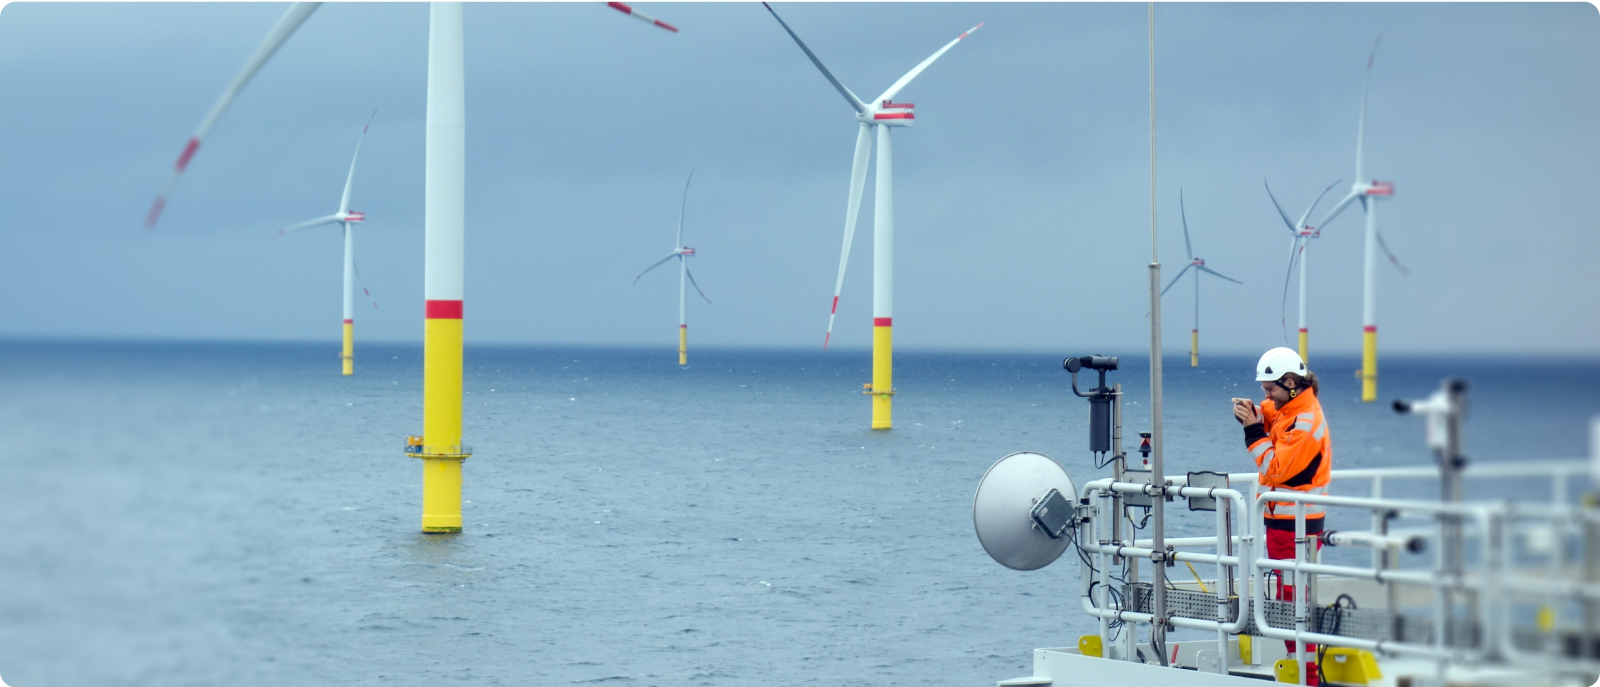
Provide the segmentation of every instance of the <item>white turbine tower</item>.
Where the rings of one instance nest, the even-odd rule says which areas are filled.
[[[1312,239],[1320,237],[1320,230],[1305,223],[1319,202],[1339,181],[1329,185],[1307,208],[1297,221],[1291,221],[1273,195],[1268,184],[1264,181],[1264,185],[1271,201],[1291,233],[1290,256],[1287,269],[1282,300],[1280,304],[1280,317],[1286,303],[1290,277],[1298,263],[1299,269],[1298,333],[1298,351],[1303,361],[1309,361],[1308,352],[1308,318],[1307,263],[1309,243]]]
[[[634,283],[651,270],[675,258],[679,259],[680,267],[679,312],[679,346],[678,350],[680,366],[687,365],[687,328],[686,289],[688,284],[693,283],[696,290],[708,304],[711,303],[695,281],[687,266],[687,258],[695,256],[695,249],[683,244],[683,228],[689,184],[692,180],[693,170],[686,182],[675,244],[673,252],[648,268],[635,278]]]
[[[339,205],[338,211],[334,214],[310,220],[281,229],[276,234],[281,235],[302,229],[336,223],[342,225],[344,241],[343,314],[343,345],[340,357],[342,361],[342,374],[348,376],[353,374],[353,331],[355,272],[353,225],[364,222],[365,214],[348,210],[353,179],[360,148],[371,122],[369,117],[369,122],[364,126],[356,147]]]
[[[853,108],[859,125],[852,169],[841,258],[824,346],[829,342],[848,260],[873,141],[872,130],[876,128],[878,155],[874,205],[873,342],[873,379],[866,392],[873,397],[871,429],[891,429],[892,389],[893,231],[892,155],[890,131],[893,126],[910,126],[914,121],[914,103],[893,103],[893,98],[918,75],[946,52],[984,24],[979,24],[961,34],[910,70],[870,103],[863,102],[828,70],[819,59],[765,1],[766,7],[819,70]]]
[[[465,123],[463,7],[461,2],[430,3],[425,138],[424,199],[424,306],[423,435],[407,437],[406,455],[423,460],[422,532],[427,533],[461,533],[462,462],[472,454],[462,440],[465,181]],[[317,3],[296,4],[278,23],[192,139],[167,186],[169,190],[203,135],[263,62],[302,23]],[[643,15],[621,2],[610,2],[608,6],[674,32],[678,29]],[[164,204],[165,190],[147,219],[152,222]]]
[[[1375,309],[1376,250],[1381,246],[1391,262],[1404,272],[1405,268],[1387,248],[1376,228],[1377,199],[1392,197],[1394,192],[1393,183],[1367,179],[1364,166],[1364,137],[1366,106],[1372,68],[1378,43],[1375,41],[1367,66],[1362,95],[1356,149],[1355,180],[1349,194],[1336,205],[1320,223],[1324,227],[1353,201],[1359,200],[1363,208],[1366,222],[1365,235],[1363,285],[1363,360],[1360,375],[1362,382],[1362,401],[1371,402],[1377,399],[1377,331]]]
[[[1184,207],[1182,191],[1180,187],[1180,215],[1185,238],[1186,252],[1190,261],[1188,265],[1176,275],[1162,291],[1162,297],[1189,270],[1194,268],[1194,326],[1191,332],[1191,367],[1198,367],[1199,273],[1204,272],[1237,284],[1243,283],[1226,276],[1207,267],[1204,259],[1196,257],[1193,252],[1186,221],[1186,211]]]

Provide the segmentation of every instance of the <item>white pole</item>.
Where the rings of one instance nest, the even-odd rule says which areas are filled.
[[[1369,196],[1365,205],[1365,234],[1362,314],[1364,331],[1373,331],[1376,325],[1375,300],[1376,260],[1376,209],[1379,203],[1377,197]]]
[[[343,287],[343,318],[346,323],[353,322],[354,301],[353,292],[355,287],[353,233],[353,227],[349,222],[344,222],[344,264]]]
[[[425,300],[462,301],[464,288],[464,163],[465,127],[462,7],[460,3],[440,2],[432,5],[425,143]]]
[[[425,254],[424,277],[425,317],[424,365],[423,502],[422,527],[425,533],[457,533],[461,531],[462,460],[469,454],[462,441],[462,410],[465,120],[462,4],[438,1],[431,6],[430,19],[425,136]]]
[[[1163,453],[1164,448],[1162,406],[1163,400],[1162,390],[1160,267],[1157,249],[1157,193],[1155,87],[1155,62],[1154,1],[1148,4],[1149,57],[1149,126],[1151,161],[1151,225],[1152,257],[1149,266],[1151,317],[1150,381],[1152,398],[1152,482],[1160,489],[1165,489]],[[1158,560],[1152,566],[1153,601],[1152,610],[1155,617],[1150,632],[1151,643],[1161,664],[1166,666],[1165,639],[1167,610],[1165,580],[1165,562]],[[1164,510],[1165,497],[1155,495],[1152,506],[1154,550],[1165,553]]]
[[[892,373],[893,263],[893,204],[891,126],[877,126],[878,160],[875,183],[874,220],[874,293],[873,313],[874,321],[872,401],[872,429],[892,429],[892,400],[894,391]]]
[[[893,232],[894,228],[892,174],[892,155],[890,139],[891,126],[877,126],[878,159],[875,182],[874,221],[874,256],[873,315],[875,319],[888,319],[893,317]]]
[[[1299,352],[1303,361],[1307,361],[1309,353],[1308,330],[1308,264],[1310,237],[1303,239],[1301,246],[1298,303],[1299,312],[1298,317],[1298,332]]]
[[[687,260],[680,254],[679,258],[680,264],[680,296],[679,311],[680,327],[686,327],[687,322],[686,309]]]

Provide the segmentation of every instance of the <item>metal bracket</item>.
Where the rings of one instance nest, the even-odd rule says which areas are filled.
[[[429,460],[464,460],[472,456],[472,448],[466,445],[448,446],[424,446],[422,436],[407,436],[407,442],[403,449],[407,457]]]

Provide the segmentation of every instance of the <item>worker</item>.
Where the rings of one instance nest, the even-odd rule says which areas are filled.
[[[1330,432],[1318,398],[1318,380],[1295,351],[1284,346],[1268,350],[1257,363],[1256,378],[1266,396],[1258,407],[1248,399],[1233,399],[1235,417],[1243,426],[1246,446],[1257,466],[1258,480],[1263,492],[1296,492],[1327,495],[1333,458]],[[1274,559],[1295,559],[1295,503],[1269,500],[1264,505],[1267,557]],[[1306,550],[1310,557],[1320,548],[1325,516],[1321,505],[1305,504],[1305,533],[1316,548]],[[1295,586],[1284,583],[1280,572],[1278,599],[1294,601]],[[1314,662],[1306,666],[1309,686],[1317,684],[1318,669]],[[1317,646],[1308,644],[1305,651],[1314,656]],[[1286,641],[1291,658],[1294,654],[1294,642]]]

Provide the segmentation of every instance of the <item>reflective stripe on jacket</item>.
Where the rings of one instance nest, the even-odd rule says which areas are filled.
[[[1258,481],[1264,491],[1296,491],[1321,495],[1327,495],[1332,463],[1331,434],[1314,391],[1308,389],[1286,403],[1280,410],[1270,398],[1259,405],[1263,423],[1245,426],[1246,444],[1258,467]],[[1267,501],[1264,514],[1269,528],[1293,528],[1295,506],[1293,502]],[[1320,532],[1324,511],[1321,505],[1305,504],[1308,532]]]

